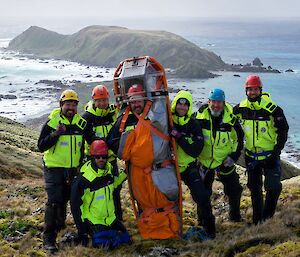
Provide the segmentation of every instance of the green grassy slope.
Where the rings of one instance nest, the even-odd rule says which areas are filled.
[[[61,35],[36,26],[32,26],[10,42],[9,49],[16,50],[25,53],[31,53],[38,57],[67,59],[91,65],[95,65],[109,67],[116,67],[123,59],[136,56],[147,55],[157,58],[166,68],[170,68],[176,70],[176,74],[181,77],[199,77],[212,77],[208,70],[219,70],[224,68],[225,64],[219,56],[207,50],[202,49],[181,37],[172,33],[163,31],[152,31],[132,30],[120,27],[98,26],[89,26],[71,35]]]
[[[238,256],[242,257],[251,256],[284,256],[288,257],[300,255],[300,176],[283,181],[283,191],[280,197],[275,217],[258,226],[250,225],[252,215],[250,193],[246,186],[246,179],[243,168],[239,167],[238,171],[244,189],[241,202],[241,210],[244,221],[240,223],[233,223],[228,221],[228,203],[223,191],[222,185],[218,182],[214,183],[212,199],[214,213],[216,217],[217,227],[217,236],[215,240],[203,242],[176,240],[142,240],[138,233],[126,182],[123,187],[121,194],[122,204],[124,211],[125,224],[133,238],[133,244],[129,246],[124,246],[112,252],[107,252],[103,249],[84,248],[80,246],[61,246],[59,252],[56,256],[141,256],[167,256],[161,254],[164,249],[169,248],[176,249],[178,256]],[[42,234],[45,202],[46,196],[41,168],[41,154],[37,152],[36,145],[38,133],[19,123],[0,117],[0,256],[48,256],[42,247]],[[195,206],[188,190],[184,185],[183,192],[184,207],[183,212],[184,232],[190,227],[197,224]],[[58,235],[59,241],[66,232],[76,231],[70,211],[68,211],[67,220],[67,228]]]

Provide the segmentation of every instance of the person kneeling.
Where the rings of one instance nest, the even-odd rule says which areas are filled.
[[[90,151],[91,159],[82,166],[80,170],[80,174],[76,177],[72,186],[71,197],[71,209],[78,232],[78,239],[83,245],[87,246],[88,242],[88,235],[90,235],[92,239],[92,243],[94,247],[102,246],[111,249],[115,248],[122,244],[131,242],[131,239],[124,225],[116,217],[113,196],[114,190],[126,179],[126,175],[123,171],[116,177],[113,176],[112,171],[112,165],[107,161],[108,153],[108,148],[106,144],[103,140],[96,140],[91,144]]]

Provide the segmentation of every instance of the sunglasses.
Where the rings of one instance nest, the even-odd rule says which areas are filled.
[[[109,157],[106,155],[94,155],[96,156],[92,156],[96,159],[101,159],[99,158],[103,159],[107,159]]]

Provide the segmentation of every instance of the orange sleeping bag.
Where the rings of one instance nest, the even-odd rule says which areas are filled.
[[[154,156],[153,151],[153,145],[149,120],[139,121],[135,129],[130,132],[124,145],[123,154],[123,158],[125,161],[129,161],[128,168],[128,181],[132,197],[137,203],[135,210],[138,222],[138,226],[141,236],[146,239],[164,239],[178,237],[180,234],[180,220],[179,209],[175,202],[169,201],[165,195],[154,185],[151,174]]]

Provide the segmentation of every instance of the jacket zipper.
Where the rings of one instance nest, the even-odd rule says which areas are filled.
[[[92,197],[92,199],[89,205],[89,212],[91,207],[91,206],[94,200],[95,192],[94,190]]]
[[[56,148],[56,146],[57,142],[54,146],[53,150],[52,151],[53,154]]]
[[[106,209],[106,216],[104,222],[105,220],[105,224],[108,216],[108,209],[107,196],[107,191],[106,193],[107,189],[107,185],[105,188],[105,195]]]
[[[269,126],[267,121],[266,120],[267,132],[270,138],[272,138],[269,132]]]
[[[70,158],[71,163],[70,164],[70,168],[72,168],[73,164],[72,166],[73,162],[72,157],[73,153],[72,155],[72,150],[73,146],[72,145],[73,137],[71,134],[70,139],[70,155],[71,153]]]
[[[256,153],[255,139],[255,123],[256,113],[253,118],[253,130],[252,128],[253,132],[253,146],[254,148]],[[252,105],[253,109],[256,110],[254,106],[253,107],[253,103]]]
[[[220,132],[217,132],[216,137],[218,137],[218,140],[216,145],[218,146],[220,141]]]
[[[211,140],[211,145],[212,145],[211,149],[212,161],[209,166],[209,168],[211,167],[214,161],[213,156],[214,158],[214,153],[213,155],[214,149],[214,144],[213,139],[214,141],[213,134],[213,130],[212,121],[210,117],[210,126]]]

